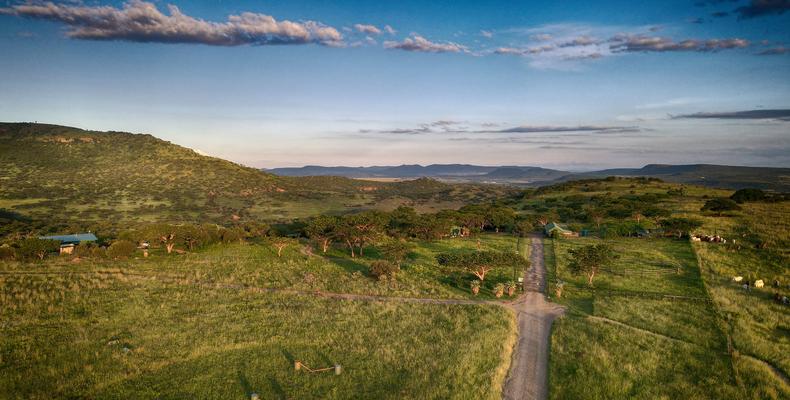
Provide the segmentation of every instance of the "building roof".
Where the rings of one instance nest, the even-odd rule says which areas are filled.
[[[550,222],[545,226],[544,231],[548,233],[554,230],[558,230],[562,232],[569,232],[569,231],[559,225],[558,223],[554,222]]]
[[[77,244],[81,242],[91,242],[99,240],[94,234],[90,233],[81,233],[79,234],[63,235],[43,236],[39,239],[54,240],[59,241],[63,244]]]

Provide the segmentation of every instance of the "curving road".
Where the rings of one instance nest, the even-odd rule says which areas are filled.
[[[508,400],[535,399],[546,399],[548,395],[548,356],[550,344],[549,340],[552,322],[558,316],[562,314],[564,308],[546,301],[544,296],[546,271],[544,263],[542,238],[534,234],[531,238],[530,270],[525,271],[524,285],[525,293],[513,306],[517,312],[519,339],[514,353],[510,371],[503,390],[503,398]]]

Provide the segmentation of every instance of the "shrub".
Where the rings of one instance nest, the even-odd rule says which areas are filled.
[[[728,211],[734,211],[742,209],[734,200],[726,198],[715,198],[705,202],[704,206],[701,209],[701,211],[709,211],[714,212],[718,215],[721,216],[723,212]]]
[[[84,258],[93,256],[94,249],[99,248],[97,244],[88,242],[90,243],[84,243],[76,246],[73,254],[77,257]]]
[[[370,266],[370,274],[374,277],[380,279],[383,277],[387,277],[394,278],[396,274],[399,270],[399,266],[393,262],[382,260],[377,260],[372,262]]]
[[[766,199],[766,193],[759,189],[755,189],[747,188],[738,190],[729,198],[737,203],[749,202],[762,201]]]
[[[17,247],[16,254],[19,258],[27,260],[39,259],[40,260],[45,258],[49,253],[58,252],[59,248],[59,241],[34,238],[28,238],[22,240],[17,243]]]
[[[90,249],[90,256],[94,258],[103,258],[107,256],[107,252],[105,247],[95,246]]]
[[[15,253],[14,249],[8,246],[0,246],[0,260],[11,260],[15,259]]]
[[[474,280],[470,282],[470,287],[473,294],[476,295],[478,294],[481,286],[481,281],[479,280]]]
[[[136,245],[132,242],[127,240],[117,240],[111,244],[107,250],[107,254],[110,258],[117,259],[122,259],[127,258],[133,255],[136,249]]]

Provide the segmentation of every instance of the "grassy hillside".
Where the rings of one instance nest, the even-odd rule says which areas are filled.
[[[428,210],[435,208],[456,208],[466,202],[488,198],[505,193],[506,188],[475,186],[459,187],[428,180],[393,183],[374,183],[334,177],[295,178],[279,177],[223,160],[198,154],[192,150],[147,135],[116,132],[97,132],[52,125],[0,123],[0,208],[8,219],[27,220],[26,226],[55,231],[71,226],[94,227],[98,224],[150,221],[230,223],[254,219],[275,220],[325,213],[340,213],[369,208],[393,208],[403,203]]]
[[[790,168],[769,168],[701,164],[685,165],[670,165],[652,164],[639,168],[612,169],[576,174],[571,174],[562,178],[563,181],[591,178],[601,178],[609,176],[638,176],[659,178],[668,182],[700,185],[713,188],[727,188],[731,189],[750,188],[758,188],[786,192],[790,191]]]

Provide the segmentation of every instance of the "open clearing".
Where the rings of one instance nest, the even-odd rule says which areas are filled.
[[[98,397],[103,398],[157,397],[244,398],[254,392],[265,398],[349,398],[498,398],[505,375],[514,330],[512,314],[502,306],[415,304],[352,301],[202,287],[127,276],[122,274],[59,276],[41,275],[14,275],[14,286],[9,288],[9,276],[3,275],[4,300],[10,291],[17,292],[15,307],[4,302],[2,317],[0,398]],[[297,359],[314,368],[341,364],[344,372],[337,377],[331,373],[315,374],[293,371]]]

